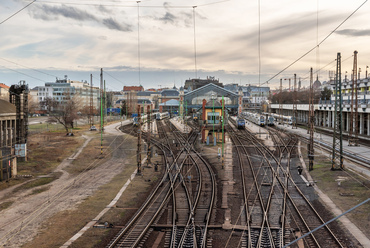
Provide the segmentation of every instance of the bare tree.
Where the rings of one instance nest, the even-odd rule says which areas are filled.
[[[29,113],[35,113],[38,109],[39,111],[39,104],[35,98],[35,96],[33,96],[30,94],[28,94],[28,103]]]
[[[74,126],[74,121],[78,119],[79,119],[79,117],[78,113],[80,110],[80,99],[78,95],[74,95],[70,92],[66,92],[63,96],[63,101],[59,102],[54,101],[56,100],[50,99],[48,101],[48,106],[52,106],[53,107],[51,111],[49,112],[50,116],[48,121],[52,122],[56,122],[64,126],[66,132],[69,132],[69,128],[73,128]]]

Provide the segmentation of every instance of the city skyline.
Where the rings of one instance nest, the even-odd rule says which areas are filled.
[[[358,51],[358,64],[364,76],[370,52],[366,45],[370,30],[366,15],[370,7],[363,1],[270,1],[249,3],[240,0],[230,1],[186,1],[166,2],[154,0],[150,1],[83,1],[75,2],[10,0],[0,6],[0,18],[2,34],[0,50],[0,83],[11,84],[24,80],[32,87],[55,81],[55,77],[62,78],[66,75],[72,80],[89,80],[92,72],[94,86],[99,84],[100,67],[108,73],[104,74],[109,89],[120,90],[125,85],[142,85],[146,88],[181,86],[189,78],[205,78],[212,75],[223,83],[254,84],[277,88],[280,78],[293,77],[294,72],[304,80],[302,86],[308,85],[309,68],[323,68],[318,75],[321,81],[328,80],[328,70],[335,70],[336,53],[341,51],[343,79],[346,71],[352,70],[352,57],[354,49]],[[311,49],[313,50],[288,69],[267,83],[266,82]],[[323,40],[319,49],[312,49]],[[27,8],[12,16],[28,4]]]

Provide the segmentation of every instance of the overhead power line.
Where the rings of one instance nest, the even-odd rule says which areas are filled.
[[[33,0],[33,1],[21,9],[19,10],[15,13],[4,20],[0,23],[0,25],[2,24],[16,15],[20,12],[25,9],[29,6],[35,2],[37,1],[35,0]]]
[[[1,59],[7,62],[15,64],[15,65],[23,67],[37,72],[50,76],[57,78],[58,78],[58,76],[47,73],[33,68],[28,67],[12,61],[8,60],[9,59],[0,58]]]
[[[40,81],[45,82],[47,82],[43,80],[32,76],[25,73],[23,73],[19,71],[5,67],[6,66],[2,66],[0,65],[2,67],[7,69],[8,70],[14,71],[15,72],[26,76]]]
[[[369,0],[366,0],[357,8],[346,18],[332,31],[319,43],[297,59],[293,62],[287,66],[279,72],[265,82],[266,83],[267,83],[276,77],[289,68],[297,62],[303,58],[314,50],[324,42],[340,27],[351,17]]]

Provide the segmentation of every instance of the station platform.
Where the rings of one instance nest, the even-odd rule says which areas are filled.
[[[369,169],[356,165],[345,159],[344,162],[344,166],[352,169],[356,171],[364,174],[370,178],[370,147],[362,145],[356,146],[348,146],[348,140],[343,138],[343,151],[344,155],[351,154],[359,158],[364,161],[362,166],[365,166]],[[315,148],[315,152],[319,152],[325,154],[330,158],[332,154],[324,150],[324,146],[327,147],[332,147],[333,143],[333,137],[328,135],[316,132],[314,135],[314,143],[318,144],[318,148]],[[292,129],[292,126],[284,124],[278,124],[274,125],[285,132],[293,133],[306,138],[309,138],[309,133],[308,135],[307,130],[299,127],[295,129]],[[322,145],[322,149],[320,149],[320,145]]]
[[[191,132],[192,128],[182,122],[184,121],[179,117],[173,117],[175,118],[171,118],[170,121],[173,125],[177,127],[179,131],[180,130],[183,133],[187,133]]]

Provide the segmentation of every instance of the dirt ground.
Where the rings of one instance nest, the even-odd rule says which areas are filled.
[[[366,175],[362,175],[347,168],[342,171],[331,171],[331,160],[327,153],[320,150],[317,150],[315,154],[314,168],[310,173],[317,186],[327,195],[328,195],[338,208],[343,212],[368,199],[370,194],[370,182]],[[369,230],[370,226],[370,204],[365,204],[345,215],[370,239],[370,234]],[[307,153],[307,149],[302,149],[304,159],[306,160],[306,164],[308,164]],[[350,162],[345,161],[345,164]]]
[[[108,125],[103,144],[105,159],[96,158],[100,156],[100,134],[85,132],[83,136],[77,136],[69,139],[77,140],[74,145],[66,143],[51,143],[46,140],[41,141],[45,151],[49,149],[47,153],[55,157],[57,162],[61,161],[58,166],[51,164],[44,169],[43,160],[36,161],[29,166],[27,173],[33,174],[40,177],[32,180],[34,181],[40,178],[53,178],[35,187],[27,187],[21,190],[15,190],[19,185],[8,187],[0,192],[0,208],[1,212],[0,225],[0,246],[7,247],[58,247],[75,234],[68,229],[78,230],[87,222],[96,216],[109,202],[118,191],[107,188],[105,192],[111,191],[111,195],[100,191],[103,186],[115,180],[116,188],[122,187],[125,182],[122,176],[127,163],[133,155],[136,145],[128,136],[117,132],[119,135],[108,134]],[[74,221],[69,229],[68,223],[57,222],[53,223],[47,221],[58,213],[65,216],[77,209],[87,199],[98,192],[101,194],[94,203],[100,202],[96,207],[91,209]],[[67,152],[68,158],[63,160],[56,150],[52,150],[56,145],[71,152]],[[41,238],[52,226],[55,232],[50,235],[55,237],[55,242]],[[74,147],[80,147],[87,146],[77,157],[77,151]],[[41,175],[38,171],[41,167],[48,174]],[[127,174],[131,174],[136,169],[132,166]],[[118,125],[114,124],[110,129]],[[121,178],[115,177],[121,174]],[[61,237],[64,233],[65,237]]]

